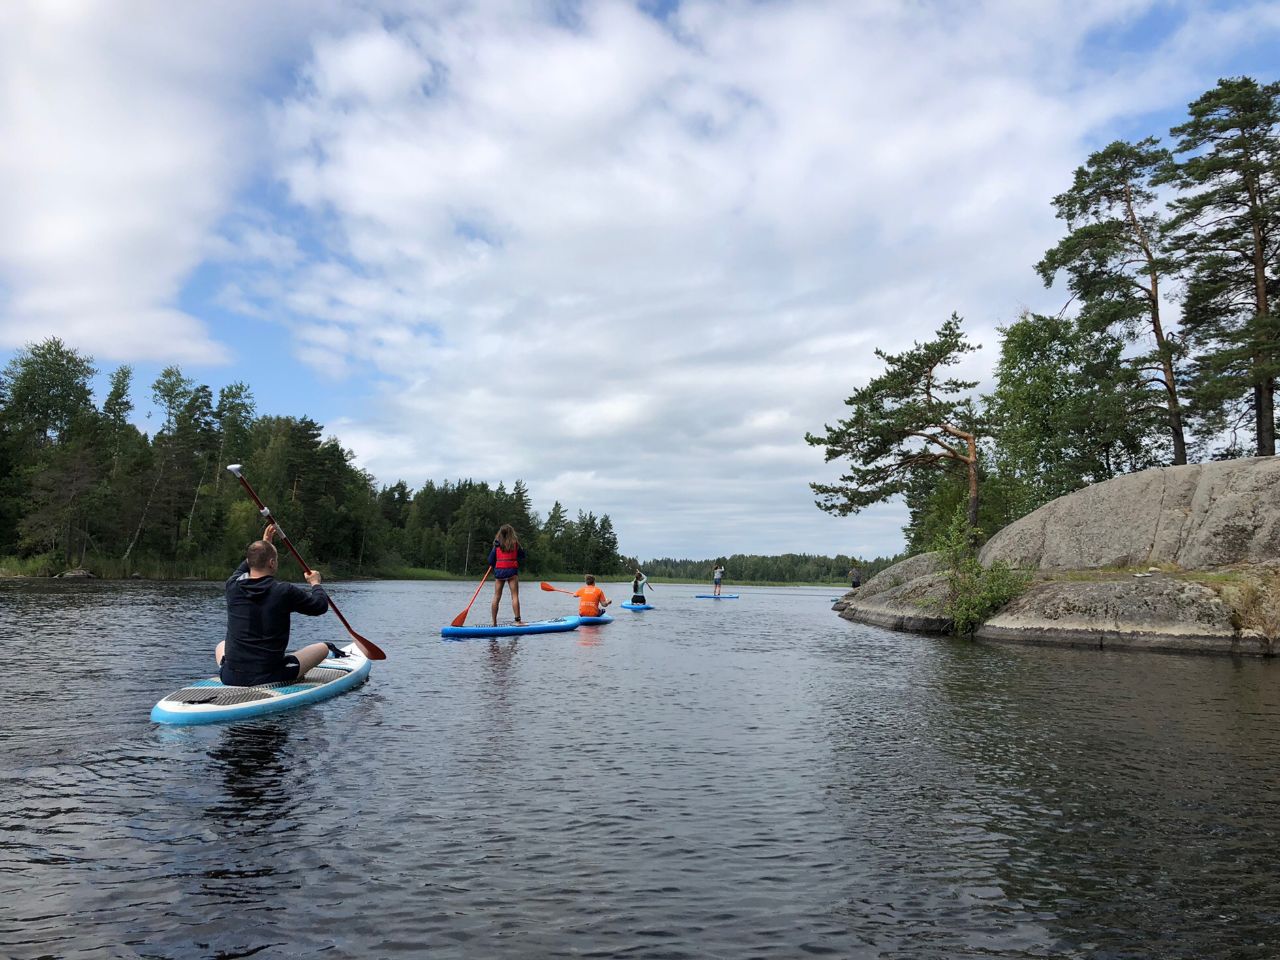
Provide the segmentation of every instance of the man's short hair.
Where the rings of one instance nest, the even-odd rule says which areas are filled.
[[[246,559],[251,569],[264,569],[272,559],[277,557],[278,553],[274,545],[264,540],[257,540],[248,545],[246,552]]]

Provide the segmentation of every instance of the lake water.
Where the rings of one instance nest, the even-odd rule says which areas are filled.
[[[1280,675],[1274,662],[976,645],[849,624],[829,611],[836,589],[733,588],[740,601],[694,600],[706,586],[657,585],[652,612],[619,611],[613,625],[510,641],[441,642],[438,630],[465,606],[475,585],[400,582],[337,584],[332,592],[353,626],[389,652],[364,688],[317,706],[244,724],[178,729],[148,723],[153,702],[193,677],[209,675],[225,619],[220,584],[44,583],[0,582],[0,644],[9,666],[0,683],[0,957],[797,957],[811,954],[858,958],[1273,958],[1280,955],[1279,814]],[[575,600],[524,584],[525,620],[573,613]],[[333,616],[295,622],[295,642],[345,637]],[[487,587],[471,621],[487,617]]]

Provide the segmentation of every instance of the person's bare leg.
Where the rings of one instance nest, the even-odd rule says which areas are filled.
[[[225,655],[225,641],[220,641],[215,648],[215,660],[220,668]]]
[[[315,643],[293,652],[292,655],[298,659],[300,665],[298,677],[303,678],[309,670],[317,666],[328,657],[329,651],[326,643]]]
[[[497,620],[500,601],[502,594],[505,581],[500,579],[495,579],[494,584],[495,590],[491,604],[491,620],[492,626],[497,626]]]
[[[519,595],[519,581],[518,576],[510,577],[511,597],[515,620],[518,624],[522,622],[521,617]]]

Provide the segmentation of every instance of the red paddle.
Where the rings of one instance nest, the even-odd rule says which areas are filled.
[[[466,608],[458,615],[454,619],[450,625],[454,627],[459,627],[464,624],[471,608],[475,601],[489,574],[492,570],[492,567],[488,567],[484,575]]]
[[[260,514],[273,525],[288,548],[299,564],[305,574],[312,572],[310,568],[289,539],[270,510],[262,501],[242,474],[242,467],[238,464],[233,464],[226,467],[239,481],[253,501],[258,505]],[[386,654],[373,643],[357,633],[351,626],[339,609],[335,602],[330,597],[329,606],[369,660],[386,660]]]

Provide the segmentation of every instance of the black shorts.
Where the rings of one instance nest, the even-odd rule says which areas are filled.
[[[220,665],[220,678],[223,684],[230,686],[252,686],[275,683],[289,684],[297,681],[300,670],[300,663],[296,656],[289,654],[284,657],[281,665],[274,670],[247,677],[230,669],[224,661]]]

